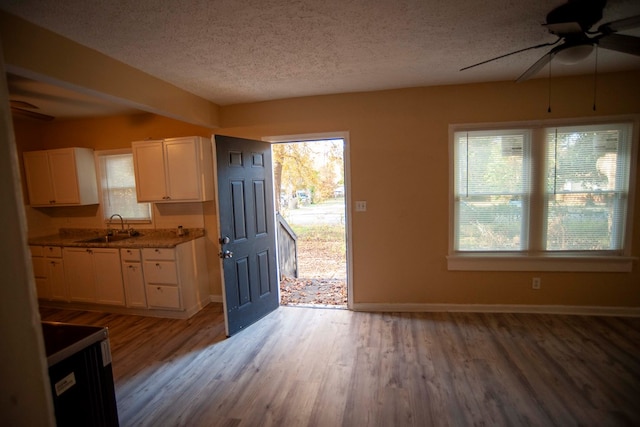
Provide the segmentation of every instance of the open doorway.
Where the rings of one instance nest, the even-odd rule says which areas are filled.
[[[345,308],[348,304],[347,261],[347,215],[345,191],[345,140],[340,138],[298,141],[292,140],[272,145],[276,215],[277,220],[280,276],[280,304],[285,305],[319,306]]]

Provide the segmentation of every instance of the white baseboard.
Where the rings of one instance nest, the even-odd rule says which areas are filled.
[[[210,295],[210,301],[216,303],[221,303],[223,302],[222,295]]]
[[[353,303],[351,307],[352,311],[373,312],[475,312],[498,313],[527,313],[550,314],[588,315],[609,316],[640,317],[640,307],[618,307],[596,306],[575,306],[553,305],[513,305],[491,304],[418,304],[412,303],[406,304],[400,303],[396,304],[390,303]]]

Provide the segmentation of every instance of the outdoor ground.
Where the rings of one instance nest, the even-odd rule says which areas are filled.
[[[333,199],[326,202],[302,207],[284,212],[284,216],[298,236],[298,278],[288,277],[281,278],[280,288],[281,294],[281,305],[303,305],[346,306],[347,302],[346,275],[346,257],[344,215],[344,199]]]

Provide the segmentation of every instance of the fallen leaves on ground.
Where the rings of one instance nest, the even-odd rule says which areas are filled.
[[[286,305],[316,305],[345,306],[347,303],[346,281],[339,279],[296,278],[284,277],[280,281],[281,304]]]

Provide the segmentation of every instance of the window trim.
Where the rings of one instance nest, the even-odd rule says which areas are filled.
[[[634,206],[637,189],[636,181],[639,145],[640,115],[621,115],[619,116],[609,116],[506,122],[477,123],[467,124],[451,124],[448,129],[449,145],[449,218],[447,268],[452,271],[563,271],[586,272],[632,272],[633,263],[639,258],[631,256],[633,232]],[[468,252],[455,250],[456,211],[455,206],[455,145],[454,136],[455,132],[491,130],[531,129],[534,133],[549,127],[557,127],[606,124],[626,121],[632,123],[630,170],[627,215],[623,240],[623,249],[619,254],[575,251],[571,252],[547,252],[531,250],[519,252]],[[529,239],[540,239],[543,237],[529,235]],[[531,216],[538,216],[533,211]],[[541,183],[531,183],[536,186]],[[536,191],[532,190],[534,197]]]
[[[132,148],[121,148],[117,149],[98,150],[94,151],[94,158],[97,174],[96,178],[98,181],[98,193],[100,202],[99,207],[99,212],[100,220],[107,226],[111,225],[111,221],[105,217],[104,206],[103,207],[104,197],[101,181],[102,174],[100,157],[102,156],[128,154],[132,154]],[[138,219],[124,218],[124,224],[151,225],[154,223],[154,219],[153,210],[154,212],[153,204],[150,203],[150,219]]]

